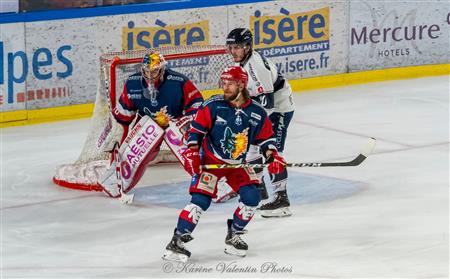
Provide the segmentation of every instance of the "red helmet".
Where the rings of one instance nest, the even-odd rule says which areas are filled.
[[[222,73],[220,77],[221,80],[229,80],[240,81],[244,83],[245,87],[247,86],[248,79],[248,75],[246,71],[243,67],[239,66],[229,66],[229,67],[225,69]]]

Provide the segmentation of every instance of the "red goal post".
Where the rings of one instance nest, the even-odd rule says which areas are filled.
[[[57,185],[74,189],[93,191],[101,191],[101,187],[97,186],[97,180],[106,170],[109,166],[110,154],[98,151],[97,144],[104,127],[107,125],[111,110],[115,107],[116,101],[122,92],[123,86],[128,76],[139,71],[142,58],[150,50],[133,50],[135,51],[112,52],[101,55],[100,60],[99,79],[95,102],[94,110],[89,131],[80,155],[75,162],[58,166],[52,181]],[[218,88],[220,74],[226,67],[234,63],[225,46],[206,45],[208,46],[189,46],[160,48],[156,49],[164,56],[168,67],[187,76],[197,87],[202,93],[205,98]],[[172,155],[168,147],[163,143],[157,158],[153,163],[172,163],[177,162],[176,158]]]

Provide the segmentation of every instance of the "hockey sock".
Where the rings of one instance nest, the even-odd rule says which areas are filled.
[[[253,184],[251,185],[244,186],[239,189],[240,201],[237,208],[234,213],[233,218],[233,223],[232,228],[235,230],[240,231],[244,229],[246,225],[250,222],[256,210],[257,206],[260,201],[260,195],[259,190],[255,187],[257,186]]]
[[[263,180],[263,168],[254,168],[255,173],[260,181],[262,182]],[[248,161],[248,163],[253,164],[263,164],[264,162],[264,160],[262,156],[259,157]]]
[[[192,233],[196,226],[203,212],[209,208],[211,201],[211,197],[206,195],[197,193],[192,193],[191,203],[185,206],[185,207],[180,213],[177,225],[177,230],[176,230],[178,234]]]
[[[286,167],[281,173],[277,174],[270,174],[271,183],[272,183],[275,192],[287,190],[286,189],[288,174]]]

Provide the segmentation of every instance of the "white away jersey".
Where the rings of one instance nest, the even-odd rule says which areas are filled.
[[[249,79],[247,87],[251,97],[256,97],[262,94],[267,94],[274,93],[274,108],[267,111],[269,114],[273,112],[289,112],[295,110],[295,106],[293,101],[291,88],[288,82],[278,71],[275,65],[256,51],[253,51],[252,54],[242,67],[249,73]]]

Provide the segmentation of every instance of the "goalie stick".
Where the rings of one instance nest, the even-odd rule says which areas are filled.
[[[344,162],[326,162],[320,163],[322,162],[310,163],[287,163],[285,167],[343,167],[358,166],[371,154],[375,147],[376,143],[376,138],[370,138],[369,142],[360,154],[352,160]],[[221,169],[228,168],[226,169],[235,168],[263,168],[268,166],[270,164],[252,164],[245,163],[241,164],[214,164],[202,165],[202,169]]]

